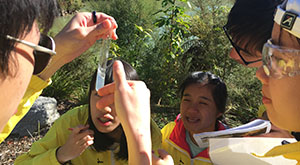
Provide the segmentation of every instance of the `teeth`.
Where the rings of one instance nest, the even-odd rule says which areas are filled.
[[[110,119],[104,118],[99,118],[100,121],[104,123],[110,121]]]
[[[188,118],[186,119],[190,122],[195,122],[199,119],[195,118]]]

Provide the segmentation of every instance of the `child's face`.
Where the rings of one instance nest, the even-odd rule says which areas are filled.
[[[116,113],[114,104],[111,105],[106,107],[103,109],[97,109],[96,106],[97,101],[102,98],[99,95],[98,97],[96,90],[93,90],[91,93],[90,101],[91,113],[92,120],[97,130],[103,133],[109,133],[116,129],[119,126],[120,122],[118,118]]]
[[[267,113],[270,120],[274,124],[278,127],[286,130],[295,131],[300,131],[299,118],[300,120],[300,75],[292,76],[294,77],[284,76],[278,80],[272,76],[267,76],[262,67],[260,67],[257,71],[256,75],[261,82],[262,82],[262,86],[263,102],[267,109]],[[300,45],[298,43],[295,39],[295,37],[291,37],[289,33],[284,30],[280,31],[279,26],[275,23],[272,35],[273,43],[282,46],[295,49],[300,49]],[[276,54],[273,55],[276,56]]]
[[[186,87],[183,93],[183,98],[182,96],[180,108],[181,118],[183,122],[185,127],[189,132],[191,134],[199,133],[203,132],[214,131],[216,119],[220,116],[221,116],[221,113],[217,111],[217,110],[212,94],[211,89],[212,87],[208,85],[202,86],[204,85],[197,83],[199,84],[192,84]]]

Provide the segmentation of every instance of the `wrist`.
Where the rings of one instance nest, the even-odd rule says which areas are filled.
[[[49,63],[42,72],[37,75],[39,77],[44,80],[46,80],[52,77],[53,74],[64,65],[64,64],[63,60],[60,60],[58,56],[59,55],[55,55],[55,56],[51,58]]]
[[[56,157],[57,161],[61,164],[65,164],[69,162],[70,160],[64,158],[64,155],[62,153],[62,147],[61,146],[57,148],[56,151]]]

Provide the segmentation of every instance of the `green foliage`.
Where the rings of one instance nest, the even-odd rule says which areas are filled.
[[[76,4],[81,7],[79,11],[100,11],[112,16],[116,19],[118,26],[117,32],[119,39],[111,44],[110,56],[121,58],[130,63],[137,71],[140,77],[147,85],[151,92],[151,101],[154,112],[153,116],[161,128],[169,121],[174,119],[178,113],[179,101],[177,94],[178,86],[189,72],[199,70],[210,71],[215,74],[220,76],[225,82],[228,88],[229,98],[224,120],[231,126],[236,126],[248,122],[251,118],[255,117],[257,109],[261,101],[260,84],[255,77],[255,70],[246,68],[239,65],[228,57],[229,50],[231,46],[224,33],[222,27],[226,22],[227,15],[231,7],[233,0],[191,0],[191,5],[185,0],[129,0],[125,1],[117,0],[83,0]],[[87,92],[90,79],[97,66],[97,59],[99,48],[97,44],[86,52],[79,58],[61,68],[52,78],[53,82],[51,86],[44,90],[44,95],[53,96],[59,100],[70,99],[83,104],[87,102]],[[57,20],[54,27],[50,33],[53,37],[66,23],[71,17],[64,17]],[[69,6],[62,6],[66,12]],[[66,4],[76,1],[63,1]],[[177,109],[173,111],[163,110],[165,109]]]
[[[256,69],[252,69],[246,68],[240,65],[237,65],[228,72],[235,74],[230,74],[226,77],[225,82],[227,84],[229,96],[228,105],[227,103],[226,121],[229,125],[235,126],[249,122],[250,120],[256,117],[256,113],[258,108],[261,103],[260,82],[256,79],[255,74]]]
[[[82,0],[57,0],[58,3],[61,9],[62,14],[69,13],[73,13],[77,11],[82,7],[83,7],[83,3]]]

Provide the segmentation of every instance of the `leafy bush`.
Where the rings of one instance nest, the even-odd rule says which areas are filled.
[[[223,1],[219,0],[191,0],[193,8],[189,8],[186,0],[175,0],[171,1],[167,0],[158,1],[154,0],[130,0],[126,1],[114,0],[107,1],[103,0],[95,1],[83,1],[81,11],[102,11],[114,17],[118,24],[117,33],[120,39],[111,43],[111,56],[121,58],[130,63],[138,72],[142,80],[145,81],[148,87],[151,91],[151,102],[153,106],[154,114],[155,119],[161,128],[167,122],[174,119],[179,111],[178,106],[180,101],[177,92],[178,86],[188,73],[193,71],[200,70],[209,71],[221,77],[227,85],[229,94],[229,98],[224,120],[231,126],[236,126],[248,122],[251,118],[255,117],[257,109],[260,104],[261,95],[259,82],[255,77],[255,70],[242,67],[232,60],[228,58],[228,53],[231,46],[223,32],[222,27],[226,22],[227,15],[232,4],[232,0]],[[97,66],[97,59],[99,47],[93,46],[79,58],[61,68],[53,77],[53,82],[51,86],[44,90],[44,95],[53,96],[59,100],[70,99],[82,104],[87,102],[87,91],[90,79]],[[53,36],[64,26],[70,17],[64,17],[57,20],[54,29],[49,33]],[[164,111],[164,109],[176,109],[173,111]]]

